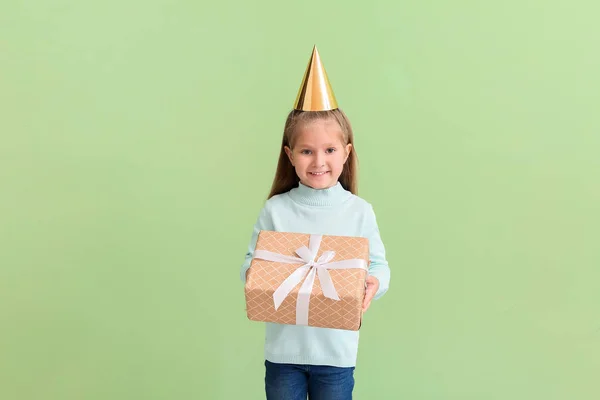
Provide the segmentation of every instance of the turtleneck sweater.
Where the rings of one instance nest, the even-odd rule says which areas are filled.
[[[313,234],[366,237],[369,241],[370,259],[369,274],[379,279],[379,288],[373,300],[381,298],[389,288],[390,274],[384,245],[381,239],[376,217],[372,205],[363,199],[344,189],[338,181],[337,184],[327,189],[315,189],[301,183],[296,187],[285,193],[274,196],[267,200],[260,211],[253,230],[240,275],[242,282],[246,282],[246,273],[250,266],[259,232],[264,230]],[[266,323],[264,350],[265,359],[271,362],[312,365],[325,365],[343,367],[355,367],[358,351],[359,331],[354,331],[306,326]]]

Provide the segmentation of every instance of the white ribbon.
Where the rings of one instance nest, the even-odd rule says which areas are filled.
[[[274,304],[276,311],[294,287],[306,276],[304,281],[299,290],[296,305],[296,325],[308,325],[309,302],[316,274],[319,280],[324,296],[334,300],[340,300],[328,270],[333,269],[367,269],[367,262],[362,259],[350,259],[334,262],[330,262],[335,255],[335,251],[326,251],[315,262],[315,258],[320,246],[322,235],[310,235],[309,248],[303,246],[295,251],[301,257],[299,258],[263,250],[256,250],[253,258],[292,264],[303,263],[303,265],[297,268],[275,291],[273,295]]]

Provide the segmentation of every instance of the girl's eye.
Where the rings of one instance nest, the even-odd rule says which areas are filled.
[[[303,149],[305,150],[301,150],[300,153],[303,154],[310,154],[310,150]]]
[[[328,148],[327,151],[328,153],[332,153],[336,151],[336,149],[334,148]]]

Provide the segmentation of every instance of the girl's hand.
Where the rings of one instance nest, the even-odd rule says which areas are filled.
[[[376,293],[379,288],[379,281],[376,277],[369,275],[366,279],[366,286],[367,284],[363,305],[363,312],[366,312],[370,305],[372,300]]]

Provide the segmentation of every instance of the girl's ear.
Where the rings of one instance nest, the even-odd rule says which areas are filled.
[[[293,157],[292,157],[293,155],[291,150],[288,146],[284,146],[284,149],[289,159],[292,166],[294,166]]]
[[[345,148],[346,150],[346,156],[344,160],[344,164],[346,162],[352,150],[352,144],[350,143],[348,144],[347,144]]]

